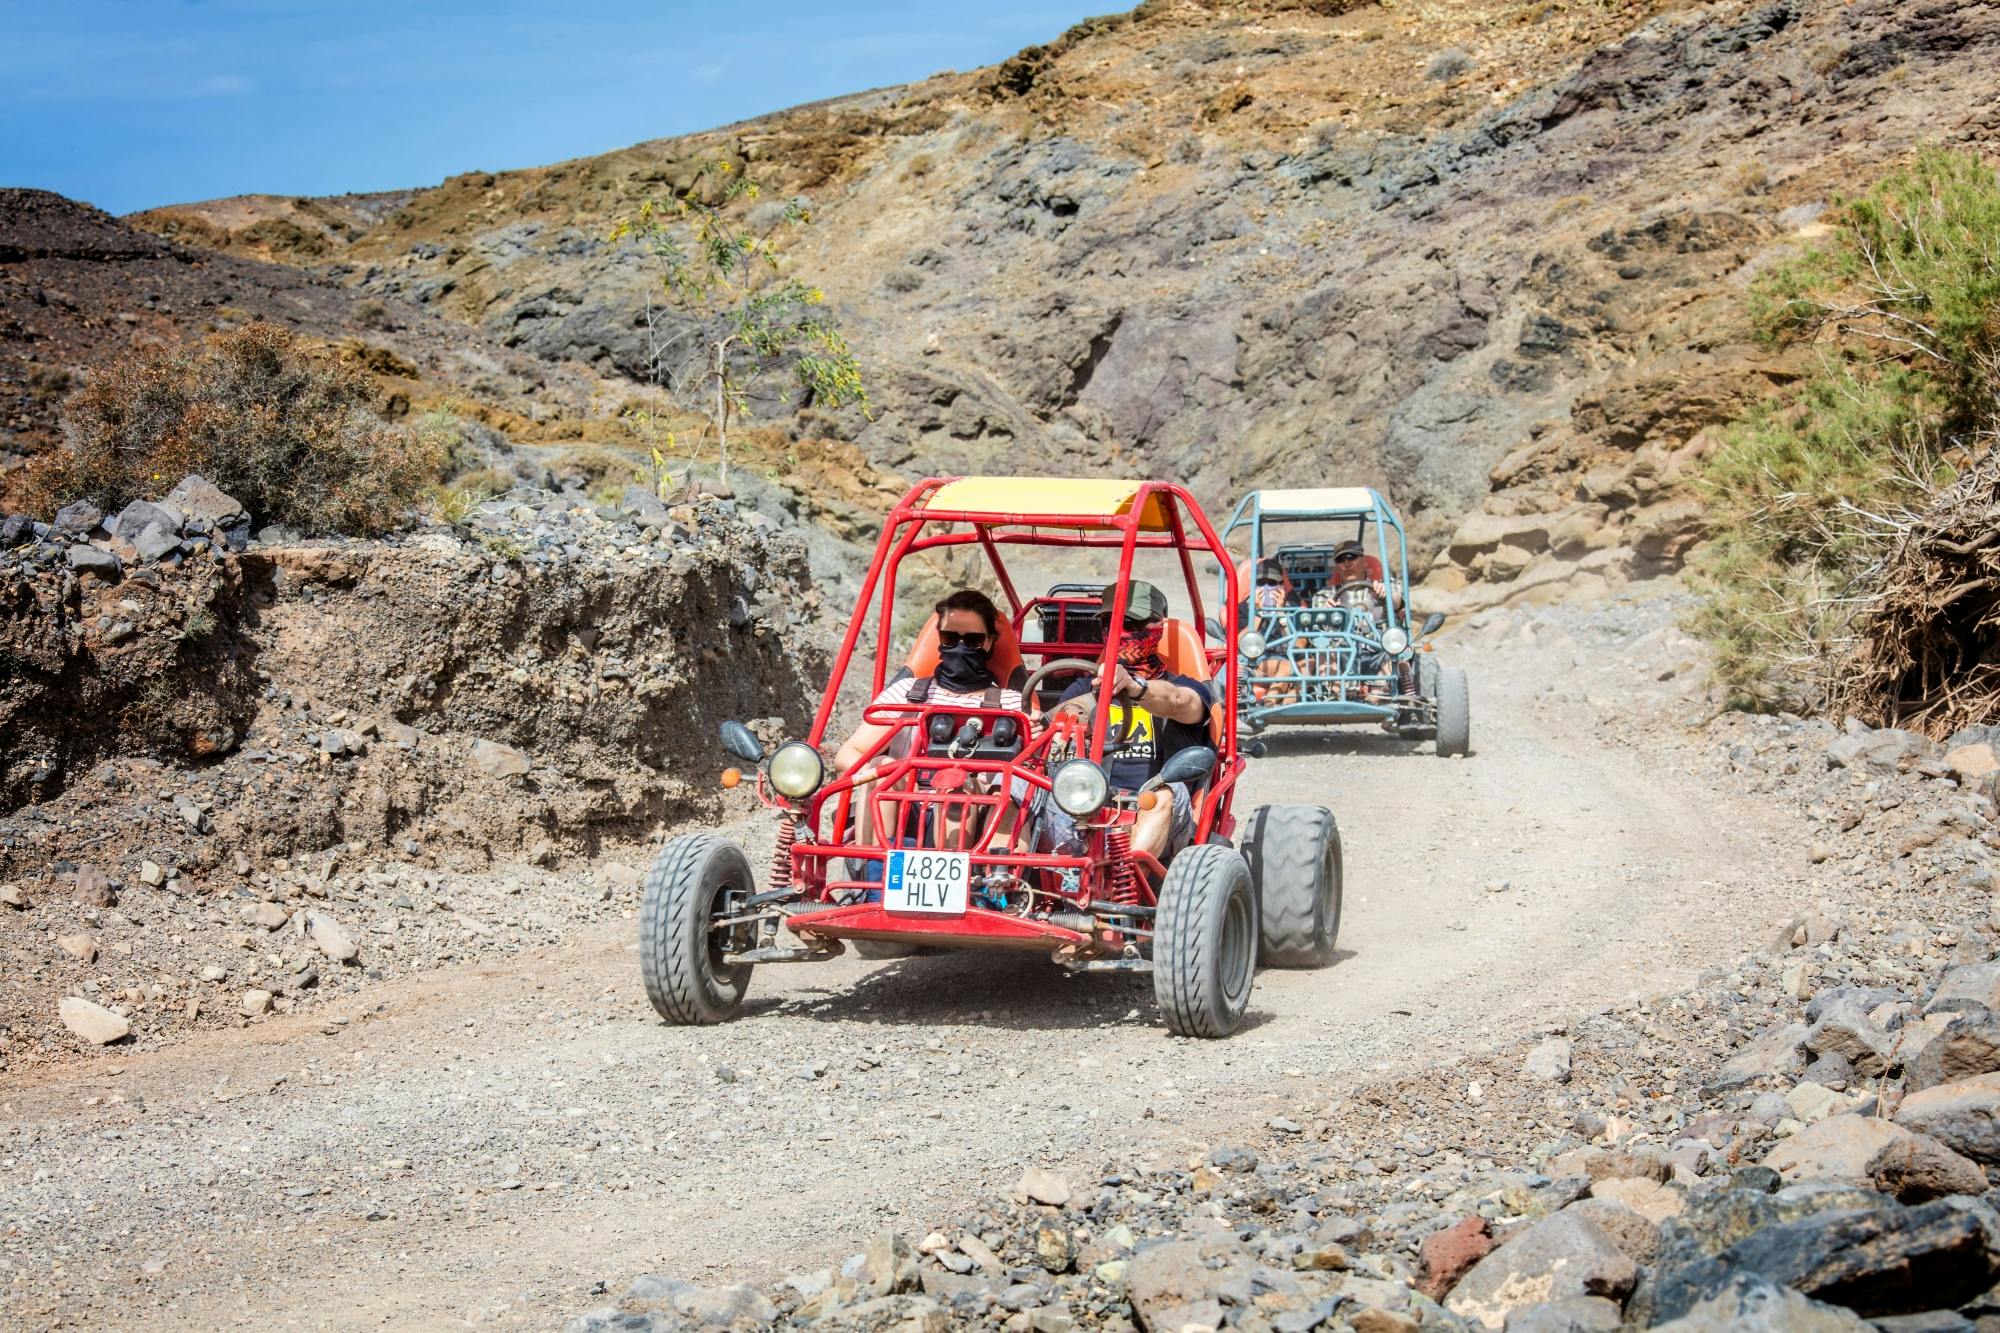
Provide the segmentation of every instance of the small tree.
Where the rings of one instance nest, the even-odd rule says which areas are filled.
[[[663,286],[669,305],[681,315],[685,325],[661,338],[649,313],[649,359],[655,381],[678,406],[704,416],[717,444],[720,479],[726,484],[731,424],[747,414],[752,394],[787,367],[813,403],[830,409],[868,401],[857,363],[842,332],[823,311],[824,292],[785,271],[779,236],[811,224],[811,214],[803,199],[788,201],[761,231],[748,217],[761,192],[756,182],[723,160],[705,164],[668,205],[648,203],[614,229],[612,241],[640,236],[664,265]],[[655,468],[665,464],[655,445]]]

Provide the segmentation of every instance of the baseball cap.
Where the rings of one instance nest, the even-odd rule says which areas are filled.
[[[1134,579],[1127,583],[1127,604],[1125,616],[1128,621],[1149,622],[1165,619],[1169,610],[1166,595],[1152,583]],[[1101,594],[1102,604],[1108,612],[1119,586],[1113,583],[1105,586]]]

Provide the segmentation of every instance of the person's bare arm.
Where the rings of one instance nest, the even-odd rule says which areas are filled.
[[[1141,683],[1121,665],[1118,669],[1114,692],[1117,697],[1139,705],[1151,714],[1186,724],[1198,724],[1205,718],[1209,705],[1204,695],[1200,691],[1162,679]]]
[[[868,753],[893,731],[893,726],[863,722],[839,748],[835,757],[835,769],[838,774],[844,775],[851,771]]]

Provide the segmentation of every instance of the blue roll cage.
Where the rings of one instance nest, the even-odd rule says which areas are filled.
[[[1232,512],[1220,535],[1225,543],[1237,529],[1249,529],[1249,557],[1253,573],[1266,557],[1298,549],[1298,545],[1265,550],[1265,524],[1355,521],[1355,539],[1366,545],[1370,532],[1383,573],[1386,623],[1376,625],[1370,616],[1358,625],[1349,614],[1306,607],[1252,610],[1244,624],[1255,624],[1265,633],[1267,648],[1261,658],[1277,653],[1289,661],[1293,675],[1274,679],[1297,696],[1288,701],[1269,705],[1253,698],[1244,700],[1240,716],[1254,728],[1271,722],[1372,721],[1395,718],[1401,710],[1393,704],[1367,702],[1358,695],[1363,688],[1396,686],[1395,661],[1381,650],[1380,636],[1393,625],[1414,641],[1409,611],[1406,538],[1398,516],[1379,493],[1369,488],[1340,488],[1365,501],[1322,505],[1266,507],[1264,491],[1250,491]],[[1381,669],[1365,673],[1359,665],[1364,652],[1372,654]],[[1247,671],[1243,674],[1246,690],[1256,684]],[[1254,586],[1246,586],[1244,595],[1254,597]]]

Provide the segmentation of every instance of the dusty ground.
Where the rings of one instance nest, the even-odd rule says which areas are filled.
[[[1628,995],[1673,985],[1757,942],[1793,899],[1801,828],[1731,797],[1713,774],[1630,718],[1698,715],[1681,686],[1664,607],[1646,603],[1534,630],[1523,614],[1462,631],[1450,645],[1474,673],[1476,755],[1450,762],[1360,733],[1283,736],[1247,779],[1250,800],[1322,798],[1338,810],[1347,844],[1348,897],[1341,962],[1325,972],[1263,974],[1247,1030],[1225,1044],[1171,1041],[1156,1024],[1145,980],[1071,979],[1036,961],[962,956],[759,971],[745,1018],[720,1030],[663,1028],[639,990],[630,923],[582,927],[567,943],[493,964],[377,986],[338,1007],[17,1079],[0,1094],[0,1282],[9,1326],[44,1327],[549,1327],[635,1272],[762,1277],[840,1258],[885,1223],[915,1234],[980,1191],[1012,1183],[1023,1164],[1088,1161],[1144,1143],[1179,1149],[1286,1114],[1306,1118],[1361,1074],[1424,1068]]]

